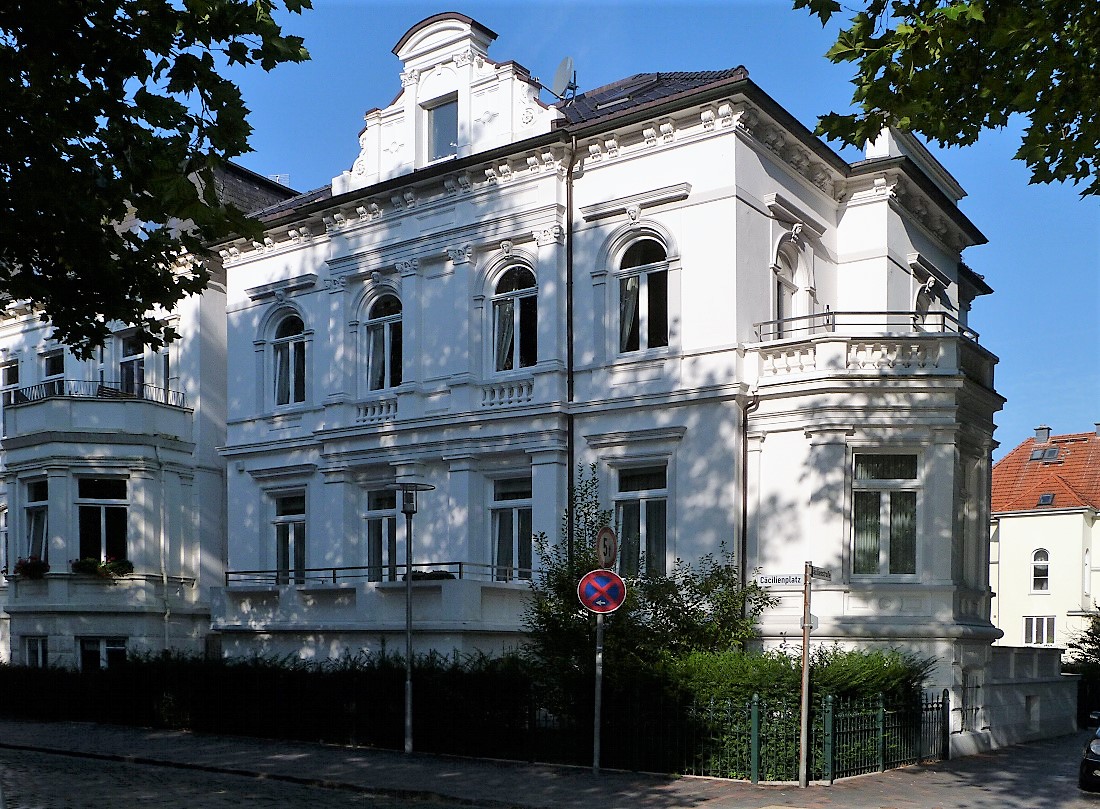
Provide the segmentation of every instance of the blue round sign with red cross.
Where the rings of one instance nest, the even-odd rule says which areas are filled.
[[[619,608],[625,600],[626,590],[625,583],[617,574],[609,570],[600,569],[589,572],[583,576],[578,585],[578,596],[583,606],[595,613],[610,613]]]

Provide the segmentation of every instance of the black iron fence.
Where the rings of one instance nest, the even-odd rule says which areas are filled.
[[[187,406],[183,392],[170,390],[146,384],[62,379],[54,379],[25,387],[3,391],[3,405],[14,406],[36,402],[52,398],[78,398],[143,400],[180,408]]]

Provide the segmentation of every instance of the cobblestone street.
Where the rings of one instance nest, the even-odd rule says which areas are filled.
[[[425,802],[246,776],[240,776],[163,766],[134,764],[44,753],[0,750],[0,809],[112,809],[116,807],[153,806],[169,809],[223,809],[247,807],[303,807],[395,809],[430,806],[434,809],[449,809],[458,805],[439,801]]]

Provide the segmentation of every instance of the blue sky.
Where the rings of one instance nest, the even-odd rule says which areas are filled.
[[[357,137],[365,110],[388,105],[400,89],[398,61],[391,49],[411,26],[434,13],[459,10],[499,34],[489,53],[499,61],[515,60],[549,84],[562,57],[573,56],[581,92],[638,72],[722,69],[743,64],[756,83],[812,130],[817,115],[850,106],[852,68],[832,65],[823,56],[835,37],[835,24],[826,29],[804,12],[792,10],[790,0],[702,0],[553,2],[369,2],[365,0],[314,0],[315,11],[283,17],[285,31],[304,36],[313,60],[303,65],[283,65],[268,75],[254,68],[235,73],[251,111],[254,152],[239,161],[261,174],[288,174],[292,187],[305,191],[325,184],[351,165],[358,152]],[[996,290],[993,295],[976,300],[969,324],[980,333],[980,343],[999,357],[995,387],[1009,400],[997,418],[998,458],[1029,436],[1034,426],[1048,423],[1056,434],[1091,431],[1100,411],[1100,199],[1082,200],[1072,186],[1029,186],[1027,167],[1011,158],[1018,144],[1018,128],[986,133],[975,147],[933,151],[968,192],[960,207],[989,239],[989,245],[967,249],[963,259]]]

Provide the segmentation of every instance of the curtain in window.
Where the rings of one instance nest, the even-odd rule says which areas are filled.
[[[664,499],[645,500],[646,528],[646,543],[645,568],[647,575],[654,575],[659,576],[665,574],[666,547],[666,517],[667,505]]]
[[[287,343],[274,346],[275,400],[277,405],[289,404],[290,400],[290,347]]]
[[[511,297],[494,303],[495,323],[495,367],[496,371],[511,370],[514,366],[514,301]]]
[[[620,574],[626,577],[633,577],[637,576],[639,569],[640,535],[641,517],[639,500],[620,503],[620,516],[619,523],[620,527],[619,570]]]
[[[501,581],[510,580],[512,576],[513,558],[513,513],[511,509],[500,509],[493,512],[496,538],[495,542],[494,579]]]
[[[853,531],[854,535],[853,562],[853,573],[862,574],[879,573],[880,492],[856,491],[854,497]]]
[[[386,371],[386,356],[384,346],[384,325],[377,325],[370,328],[368,334],[369,347],[368,352],[368,384],[370,390],[379,390],[385,387]]]
[[[914,574],[916,570],[916,492],[890,492],[890,574]]]
[[[640,291],[640,276],[634,275],[620,279],[620,352],[639,350],[639,314],[638,310]]]

